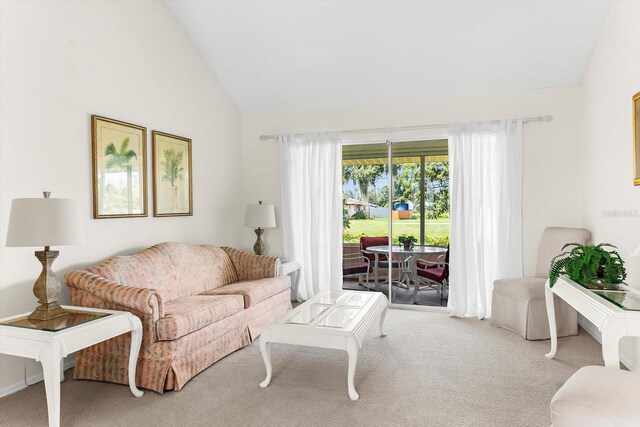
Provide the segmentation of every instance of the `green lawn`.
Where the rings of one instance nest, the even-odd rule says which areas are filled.
[[[350,219],[350,229],[345,229],[344,236],[344,243],[358,243],[361,235],[370,236],[384,236],[388,235],[388,218],[376,218],[360,220]],[[436,219],[438,220],[427,219],[425,226],[425,243],[433,245],[446,246],[449,242],[449,219]],[[397,236],[403,234],[414,235],[419,241],[420,233],[420,224],[419,219],[409,219],[405,220],[393,220],[393,242],[397,244]]]

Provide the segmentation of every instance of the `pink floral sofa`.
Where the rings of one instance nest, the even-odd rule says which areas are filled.
[[[277,276],[280,264],[277,258],[261,256],[231,248],[175,243],[161,243],[134,255],[113,257],[94,267],[70,272],[65,277],[73,305],[129,311],[141,319],[143,327],[143,340],[137,365],[136,382],[138,386],[161,393],[167,390],[179,390],[193,377],[226,355],[251,343],[267,325],[291,309],[289,276]],[[74,378],[128,384],[128,359],[131,334],[125,334],[81,351],[76,354]]]

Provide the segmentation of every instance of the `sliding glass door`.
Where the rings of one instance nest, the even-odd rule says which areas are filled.
[[[381,291],[388,295],[392,303],[438,306],[446,305],[446,290],[431,280],[431,270],[424,274],[421,270],[430,270],[438,268],[437,260],[444,255],[449,238],[448,161],[446,140],[420,141],[347,145],[343,149],[344,252],[346,257],[353,255],[351,261],[345,258],[346,264],[359,258],[363,263],[370,263],[369,278],[356,274],[345,276],[344,287],[350,289]],[[401,249],[401,241],[409,241],[409,250]],[[365,271],[360,264],[360,270],[347,268],[347,272]],[[378,246],[388,246],[384,254]]]

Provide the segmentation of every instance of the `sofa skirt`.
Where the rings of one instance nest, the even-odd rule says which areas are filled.
[[[136,378],[136,385],[141,388],[155,391],[161,394],[166,390],[179,391],[192,378],[225,356],[249,344],[257,338],[266,326],[288,312],[291,308],[290,291],[286,290],[254,306],[172,341],[158,341],[148,344],[148,339],[143,340],[137,365]],[[130,343],[130,334],[124,334],[120,336],[80,351],[76,355],[74,378],[109,382],[128,385],[128,367]]]

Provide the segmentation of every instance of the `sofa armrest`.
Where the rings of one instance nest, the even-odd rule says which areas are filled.
[[[253,280],[267,278],[272,278],[278,276],[281,264],[279,258],[260,255],[228,247],[221,248],[229,255],[241,281],[248,280]]]
[[[124,307],[139,312],[139,313],[152,315],[154,320],[164,317],[164,304],[161,295],[154,289],[136,287],[119,284],[97,275],[83,270],[76,270],[65,275],[65,282],[68,287],[82,290],[91,294],[104,301]]]

